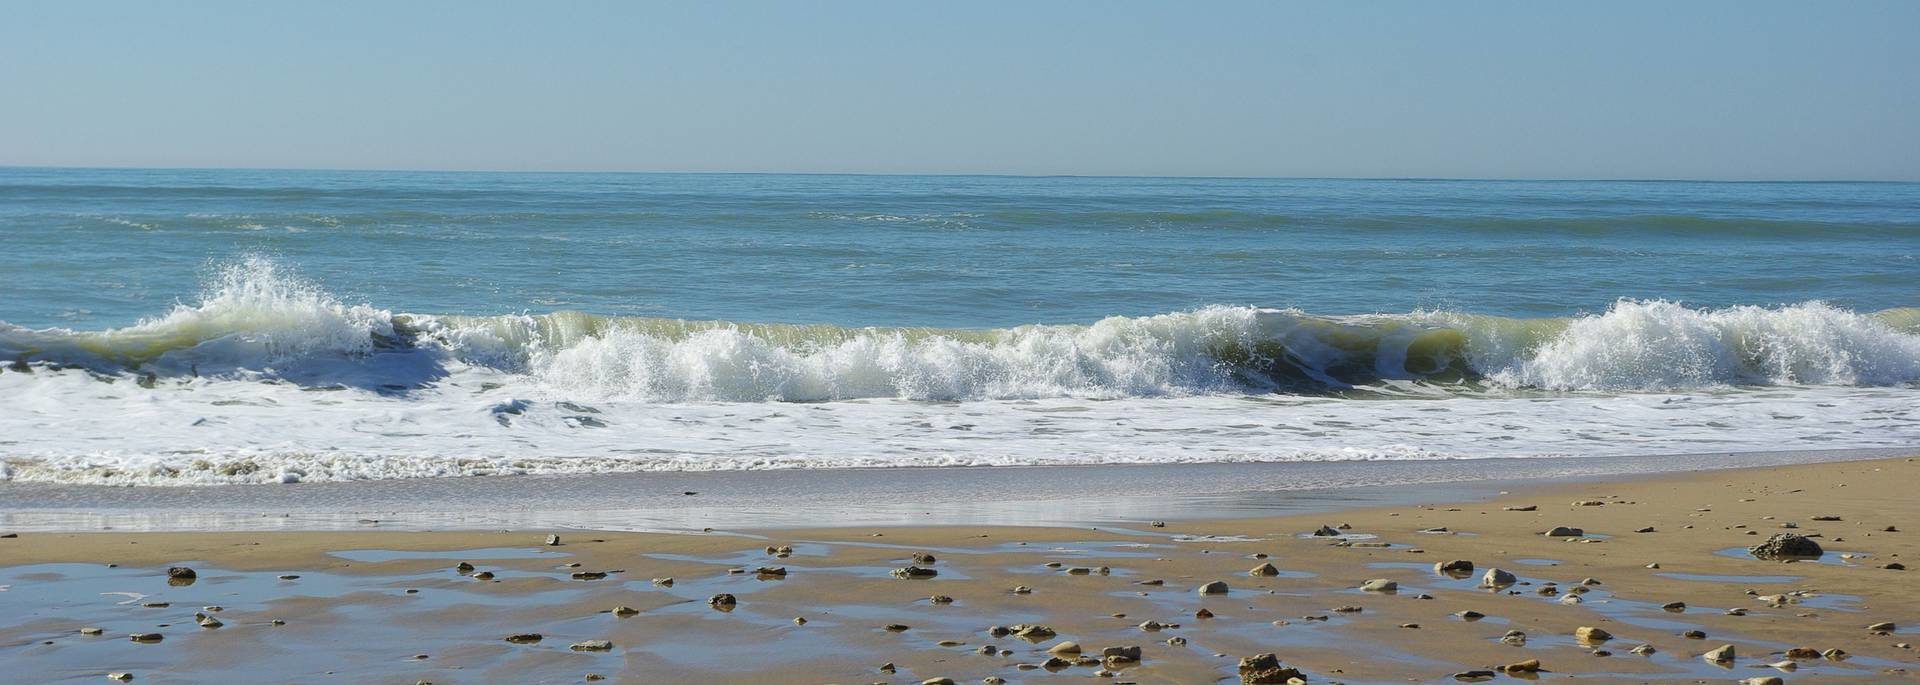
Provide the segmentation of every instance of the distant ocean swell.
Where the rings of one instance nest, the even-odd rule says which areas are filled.
[[[289,381],[305,386],[340,385],[400,395],[428,386],[458,366],[486,368],[524,379],[554,399],[656,402],[813,402],[886,398],[937,401],[1079,398],[1104,399],[1259,393],[1366,396],[1661,391],[1771,385],[1896,386],[1920,382],[1920,307],[1858,313],[1820,303],[1699,309],[1672,302],[1621,300],[1600,314],[1566,318],[1516,319],[1440,311],[1331,317],[1287,309],[1219,306],[1141,317],[1112,317],[1084,325],[1034,325],[997,329],[871,328],[596,316],[578,312],[484,316],[396,314],[369,304],[347,304],[262,258],[229,265],[196,302],[128,327],[96,331],[24,328],[0,322],[0,357],[14,372],[73,366],[109,378],[136,376],[153,385],[180,378]]]

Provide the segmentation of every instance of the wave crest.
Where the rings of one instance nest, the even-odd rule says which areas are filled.
[[[261,377],[405,392],[444,376],[449,365],[485,367],[522,377],[557,397],[668,402],[822,401],[891,398],[938,401],[1059,397],[1113,398],[1273,392],[1443,395],[1508,391],[1636,391],[1763,385],[1888,386],[1920,381],[1920,308],[1860,314],[1819,302],[1773,307],[1691,308],[1675,302],[1620,300],[1602,314],[1567,318],[1517,319],[1444,312],[1325,317],[1296,310],[1220,306],[1142,317],[1112,317],[1087,325],[1030,325],[1000,329],[870,328],[598,316],[579,312],[491,316],[398,315],[367,305],[348,305],[264,259],[249,259],[221,270],[198,302],[128,327],[101,331],[31,330],[0,323],[0,355],[22,362],[82,366],[103,373]]]

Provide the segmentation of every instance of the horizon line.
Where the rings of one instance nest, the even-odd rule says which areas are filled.
[[[1852,178],[1794,179],[1679,177],[1514,177],[1480,176],[1363,176],[1149,174],[962,172],[757,171],[611,170],[570,169],[494,169],[326,167],[218,166],[125,166],[14,164],[0,163],[0,169],[122,171],[220,171],[455,174],[554,174],[768,176],[946,177],[1063,179],[1178,179],[1213,180],[1373,181],[1585,182],[1654,183],[1672,182],[1746,184],[1920,184],[1920,179],[1856,179]]]

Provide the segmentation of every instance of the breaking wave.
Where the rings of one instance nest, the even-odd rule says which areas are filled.
[[[24,328],[0,322],[0,355],[16,373],[40,367],[79,367],[98,374],[278,381],[363,387],[401,393],[431,384],[456,365],[483,367],[514,374],[568,398],[684,402],[807,402],[886,398],[940,401],[1063,397],[1114,398],[1260,393],[1312,394],[1341,393],[1437,394],[1542,391],[1631,391],[1779,385],[1893,386],[1920,382],[1920,308],[1858,313],[1817,301],[1770,307],[1692,308],[1676,302],[1619,300],[1602,313],[1568,318],[1515,319],[1442,311],[1327,317],[1297,310],[1220,306],[1141,317],[1111,317],[1085,325],[1032,325],[995,329],[850,327],[601,316],[578,312],[487,316],[398,314],[368,305],[349,305],[261,258],[231,265],[214,278],[198,301],[127,327],[96,331]]]

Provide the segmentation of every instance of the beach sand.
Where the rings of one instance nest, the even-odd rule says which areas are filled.
[[[1920,460],[1899,458],[1521,486],[1490,500],[1268,518],[1176,521],[1096,528],[945,526],[712,531],[681,534],[553,530],[434,532],[21,533],[0,541],[0,658],[10,682],[96,682],[111,673],[130,673],[135,682],[549,683],[606,682],[902,683],[928,680],[1034,682],[1111,675],[1111,682],[1238,683],[1241,659],[1270,652],[1309,683],[1457,682],[1454,676],[1538,659],[1541,673],[1485,673],[1490,678],[1621,682],[1730,682],[1778,676],[1789,682],[1912,682],[1920,671],[1920,654],[1907,645],[1920,621],[1920,577],[1893,568],[1920,555]],[[1827,551],[1818,561],[1762,561],[1745,550],[1781,532],[1809,536]],[[1458,578],[1435,572],[1436,562],[1471,561],[1474,571]],[[1508,588],[1478,587],[1494,567],[1518,577]],[[1100,661],[1108,647],[1138,647],[1138,661]],[[1047,626],[1052,635],[1000,635],[990,627]],[[1585,645],[1574,636],[1582,626],[1604,629],[1613,639]],[[1732,644],[1737,658],[1717,665],[1701,655]],[[1786,650],[1803,647],[1842,656],[1788,659]],[[906,565],[934,569],[930,578],[894,577]],[[1393,593],[1361,590],[1369,580],[1393,580]],[[1581,536],[1541,535],[1557,525],[1584,529]],[[196,578],[169,580],[168,567],[192,567]],[[1217,580],[1227,593],[1203,595],[1196,589]],[[729,611],[709,603],[722,593],[735,597]],[[992,506],[991,493],[953,493]],[[159,643],[129,640],[134,633],[159,633]],[[1340,537],[1310,535],[1323,526],[1337,526]],[[1054,646],[1076,642],[1084,661]],[[759,567],[785,568],[785,576],[756,574]],[[1278,575],[1249,575],[1264,563]],[[196,612],[222,624],[202,628]]]

